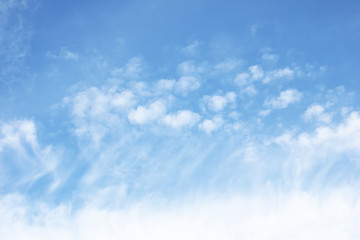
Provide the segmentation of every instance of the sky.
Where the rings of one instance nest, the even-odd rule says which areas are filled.
[[[286,1],[282,0],[198,1],[151,1],[147,0],[121,1],[82,1],[0,0],[0,239],[64,239],[68,240],[117,239],[222,239],[226,240],[281,239],[360,239],[360,2],[353,0]]]

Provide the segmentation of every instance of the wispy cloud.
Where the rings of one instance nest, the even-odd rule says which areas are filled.
[[[125,66],[117,68],[114,69],[111,73],[113,77],[116,77],[128,79],[134,79],[138,78],[143,71],[144,67],[144,63],[142,58],[140,57],[132,57]]]
[[[59,52],[57,53],[55,53],[47,52],[46,56],[49,58],[56,59],[75,60],[77,60],[79,59],[79,55],[76,53],[69,50],[65,48],[61,48]]]
[[[43,146],[38,142],[37,130],[33,121],[29,120],[14,120],[16,121],[5,122],[0,124],[0,163],[3,167],[2,171],[2,187],[9,185],[15,186],[21,188],[27,185],[32,185],[39,179],[49,174],[52,174],[52,179],[46,186],[44,191],[51,191],[58,186],[60,180],[56,168],[59,163],[60,154],[51,145]],[[11,158],[7,160],[7,156],[11,156]],[[17,175],[21,172],[20,176]]]
[[[0,62],[1,66],[0,75],[0,81],[5,82],[8,84],[14,80],[14,76],[20,73],[19,69],[29,49],[29,40],[31,39],[32,29],[27,19],[30,15],[26,17],[24,13],[30,14],[34,6],[30,1],[22,0],[5,0],[0,2]]]
[[[201,45],[200,41],[196,40],[193,41],[188,45],[183,48],[182,49],[183,53],[184,53],[188,55],[194,55],[198,53],[199,49],[199,48]]]

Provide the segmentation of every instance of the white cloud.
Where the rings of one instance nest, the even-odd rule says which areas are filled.
[[[255,81],[260,80],[265,84],[269,83],[277,79],[292,79],[295,73],[293,70],[287,67],[282,69],[277,69],[270,71],[264,72],[261,66],[259,65],[253,65],[248,68],[248,72],[241,73],[237,75],[236,76],[234,82],[241,87],[246,86],[250,84]]]
[[[179,128],[188,126],[191,127],[195,125],[200,119],[200,115],[191,111],[187,110],[181,110],[174,114],[170,114],[166,115],[163,119],[163,122],[168,126],[175,128]]]
[[[277,62],[279,58],[279,56],[275,54],[265,53],[263,55],[262,53],[262,57],[261,55],[262,60],[273,63]]]
[[[317,78],[324,74],[326,72],[327,68],[326,66],[317,66],[310,64],[305,64],[304,66],[300,67],[299,66],[295,67],[296,74],[301,77],[304,78],[313,78],[311,79]]]
[[[329,181],[337,176],[336,181],[340,181],[353,178],[347,175],[353,174],[350,168],[359,166],[360,162],[360,133],[360,116],[358,112],[352,112],[346,119],[337,125],[329,126],[320,126],[313,132],[304,132],[297,134],[289,133],[285,133],[275,139],[274,142],[280,145],[286,153],[286,163],[284,167],[285,180],[288,184],[305,185],[311,184],[313,186],[323,188],[323,183]],[[321,170],[317,171],[316,178],[309,178],[312,174],[313,168],[321,166]],[[344,168],[338,168],[339,161]]]
[[[183,76],[177,81],[174,79],[161,79],[155,83],[155,87],[157,90],[164,91],[168,91],[175,90],[175,92],[185,95],[190,91],[193,91],[197,89],[201,86],[201,84],[197,77],[191,76]]]
[[[198,51],[199,46],[201,45],[199,41],[197,40],[195,40],[192,42],[187,46],[182,49],[182,50],[185,54],[192,55],[196,54]]]
[[[241,86],[241,92],[244,93],[245,93],[250,96],[253,96],[257,94],[257,91],[255,87],[252,83],[253,79],[250,78],[250,74],[246,73],[241,73],[237,75],[236,76],[234,81],[240,88]],[[260,72],[256,74],[255,72],[256,72],[254,68],[253,70],[257,78],[261,72]]]
[[[175,87],[176,91],[185,94],[190,91],[193,91],[199,88],[201,85],[200,81],[195,77],[191,76],[183,76],[176,82]]]
[[[212,119],[206,119],[202,121],[199,125],[199,129],[202,130],[208,134],[210,134],[214,131],[218,130],[224,123],[224,121],[222,117],[220,116],[216,116]]]
[[[229,72],[235,69],[239,66],[242,65],[242,60],[235,58],[229,58],[215,65],[215,71],[225,72]]]
[[[58,164],[58,154],[56,153],[51,145],[43,146],[38,142],[37,130],[34,122],[30,120],[18,120],[2,123],[0,125],[0,164],[1,168],[0,170],[1,180],[0,187],[4,184],[26,184],[30,185],[37,179],[45,174],[52,173],[54,177],[54,181],[61,181],[57,177],[56,172],[56,168]],[[15,170],[22,175],[17,176],[13,176],[9,173]],[[11,169],[7,168],[11,165]]]
[[[161,79],[155,83],[155,88],[158,90],[167,91],[174,90],[178,93],[185,95],[190,91],[193,91],[197,89],[201,86],[201,84],[197,77],[189,75],[187,75],[179,78],[178,82],[174,79]]]
[[[160,80],[156,82],[156,88],[162,90],[172,90],[174,87],[176,83],[176,80],[174,79],[160,79]]]
[[[270,107],[274,109],[280,109],[285,108],[290,104],[298,102],[302,97],[302,93],[298,91],[295,89],[288,89],[286,90],[281,92],[279,96],[275,98],[274,97],[272,98],[266,99],[264,103],[265,106]]]
[[[294,75],[294,71],[291,69],[287,67],[282,69],[277,69],[266,73],[266,75],[263,80],[263,83],[267,84],[277,79],[292,79]]]
[[[38,144],[36,138],[36,131],[34,122],[27,120],[21,120],[12,122],[1,124],[0,128],[1,132],[0,145],[0,152],[2,151],[3,147],[8,146],[12,148],[16,149],[17,152],[21,152],[25,149],[22,149],[23,139],[25,143],[27,143],[34,149],[38,147]]]
[[[126,78],[138,78],[141,74],[142,73],[144,68],[143,59],[140,57],[132,57],[125,66],[118,68],[117,68],[112,71],[112,75],[113,77]]]
[[[128,109],[134,105],[136,101],[135,96],[130,90],[124,90],[120,92],[117,91],[116,88],[106,89],[100,89],[96,87],[92,87],[80,92],[79,92],[74,96],[65,98],[64,101],[65,105],[68,105],[71,109],[72,114],[79,119],[89,118],[96,119],[105,119],[112,115],[112,111],[115,110]]]
[[[344,117],[346,116],[353,110],[352,107],[342,107],[340,111],[341,112],[341,116]]]
[[[246,93],[247,95],[252,96],[256,95],[258,92],[255,87],[254,85],[249,85],[242,89],[241,90],[242,93]]]
[[[246,94],[250,96],[253,96],[257,94],[257,90],[253,83],[254,81],[259,80],[264,77],[264,72],[261,66],[259,65],[253,65],[248,68],[249,72],[245,72],[243,73],[237,74],[234,80],[235,84],[237,84],[240,88],[241,86],[241,92]]]
[[[303,239],[332,240],[338,239],[349,240],[357,240],[360,234],[358,224],[360,220],[360,210],[359,197],[356,190],[343,188],[338,190],[315,194],[298,191],[293,191],[286,193],[259,194],[254,196],[232,194],[225,197],[208,197],[185,202],[175,203],[160,207],[156,207],[146,203],[133,204],[124,209],[109,209],[92,206],[87,206],[74,211],[69,206],[63,205],[52,208],[44,206],[26,204],[24,199],[19,196],[5,196],[0,199],[0,238],[8,240],[26,239],[33,240],[57,239],[76,240],[112,239],[136,240],[140,239],[161,240],[169,239],[180,240],[187,239],[232,240],[245,239],[243,240],[264,239],[274,240]]]
[[[315,120],[321,122],[327,123],[331,122],[331,115],[327,113],[325,113],[324,108],[323,106],[316,104],[314,104],[307,109],[304,114],[303,117],[306,121]]]
[[[262,78],[264,75],[264,73],[261,67],[262,66],[256,65],[252,66],[250,66],[249,69],[250,72],[253,80],[257,80]]]
[[[135,100],[135,96],[132,91],[128,90],[124,90],[124,91],[117,93],[116,93],[112,96],[110,100],[110,104],[112,107],[119,108],[127,108],[134,105],[136,101]]]
[[[216,95],[208,96],[204,96],[204,100],[208,106],[212,111],[217,111],[215,112],[222,111],[228,104],[232,103],[235,103],[237,95],[233,92],[229,92],[224,95],[225,96]]]
[[[242,73],[238,74],[235,78],[235,80],[234,80],[236,84],[240,86],[244,86],[248,84],[249,79],[250,75],[247,73]]]
[[[158,119],[164,115],[166,111],[166,106],[163,101],[159,100],[158,100],[146,106],[138,106],[135,111],[135,109],[130,111],[128,115],[128,117],[129,121],[133,124],[140,124],[140,125],[152,122]]]
[[[78,60],[79,56],[79,55],[74,52],[71,51],[65,48],[61,48],[58,54],[47,52],[46,56],[50,58],[57,59],[75,60]]]
[[[360,154],[360,138],[357,136],[360,136],[360,116],[358,112],[352,112],[344,121],[344,122],[334,127],[318,127],[313,134],[302,133],[296,138],[288,134],[285,134],[279,137],[276,141],[281,144],[290,145],[301,148],[306,147],[313,149],[313,151],[318,151],[322,154],[330,154],[335,152],[337,154],[348,151],[353,152]]]
[[[240,86],[245,86],[256,80],[257,80],[261,79],[264,75],[264,71],[263,71],[261,66],[257,65],[254,65],[249,67],[249,73],[244,72],[237,75],[236,75],[235,79],[235,83]]]
[[[267,110],[263,110],[259,112],[259,115],[263,117],[264,117],[270,114],[271,112],[271,110],[269,109],[265,109]]]
[[[191,75],[196,75],[203,72],[204,70],[205,69],[201,66],[197,66],[193,61],[186,61],[181,63],[180,63],[177,68],[179,73],[184,76]]]
[[[70,110],[73,122],[75,126],[74,131],[75,135],[83,139],[89,139],[96,143],[100,143],[103,137],[108,133],[110,129],[114,130],[120,128],[122,115],[130,110],[136,104],[136,96],[131,90],[127,89],[118,91],[116,87],[110,88],[103,88],[91,87],[77,93],[72,96],[64,98],[63,105]]]

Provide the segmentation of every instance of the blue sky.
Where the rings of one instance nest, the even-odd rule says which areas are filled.
[[[360,137],[359,87],[360,67],[360,4],[356,1],[189,1],[75,1],[0,0],[0,239],[7,239],[85,239],[360,239],[360,227]]]

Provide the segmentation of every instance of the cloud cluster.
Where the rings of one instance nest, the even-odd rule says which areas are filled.
[[[224,123],[224,119],[220,116],[215,116],[214,118],[210,119],[206,119],[202,121],[199,125],[199,129],[200,129],[209,134],[219,129]]]
[[[248,67],[248,71],[237,74],[234,79],[234,83],[240,87],[242,93],[246,93],[247,95],[252,96],[256,95],[258,92],[256,85],[260,82],[263,84],[274,84],[278,80],[289,80],[293,79],[295,75],[295,71],[288,67],[281,68],[265,71],[261,65],[253,65]],[[263,55],[263,58],[268,61],[272,61],[276,62],[276,55]]]
[[[225,107],[229,104],[233,104],[236,102],[236,98],[237,96],[235,92],[229,92],[224,95],[225,96],[218,95],[214,95],[210,96],[208,95],[204,96],[204,100],[210,110],[217,112],[224,110]]]
[[[264,106],[269,107],[273,109],[281,109],[285,108],[290,104],[295,103],[301,100],[303,94],[295,89],[288,89],[281,92],[280,93],[278,97],[274,97],[266,99],[264,103]]]
[[[144,65],[143,60],[141,57],[132,57],[125,66],[113,69],[111,73],[113,77],[116,77],[122,79],[127,79],[125,80],[132,79],[136,79],[140,77],[144,69]]]
[[[325,112],[325,111],[324,107],[318,104],[315,104],[311,106],[304,112],[303,118],[307,121],[315,120],[321,122],[327,123],[331,122],[331,114]]]
[[[131,123],[136,124],[143,124],[151,122],[158,119],[159,118],[164,115],[166,111],[166,107],[164,103],[162,101],[158,100],[150,104],[146,107],[147,106],[139,106],[135,109],[130,111],[128,115],[128,118]]]
[[[187,126],[191,127],[195,125],[200,119],[201,118],[199,114],[193,112],[188,110],[182,110],[178,111],[174,114],[170,114],[166,115],[163,119],[163,121],[165,124],[174,128],[179,128]]]
[[[75,127],[74,133],[79,137],[83,139],[90,139],[95,142],[99,142],[106,135],[108,131],[121,128],[121,115],[127,114],[127,112],[136,104],[136,98],[133,92],[127,89],[123,90],[119,89],[119,91],[116,87],[108,88],[104,87],[104,88],[91,87],[89,88],[78,92],[72,96],[64,98],[63,105],[69,108]]]

